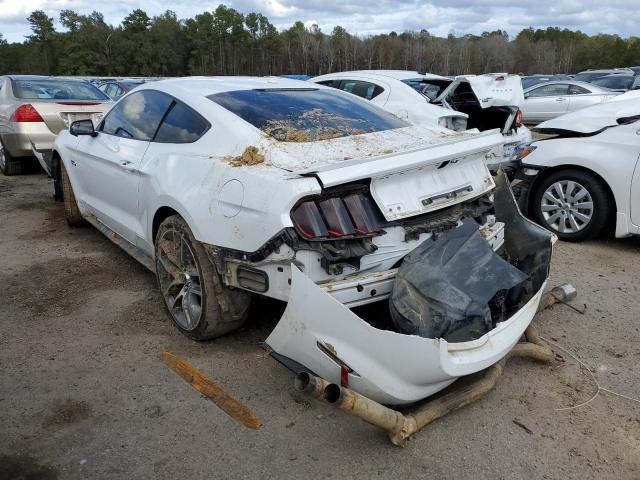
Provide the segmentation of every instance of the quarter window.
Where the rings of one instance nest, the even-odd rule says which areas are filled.
[[[154,90],[145,90],[133,93],[116,104],[106,116],[100,128],[103,133],[128,138],[145,141],[150,141],[156,132],[162,119],[173,100],[170,96]]]
[[[157,132],[154,141],[161,143],[190,143],[197,140],[209,129],[210,125],[205,119],[189,107],[181,103],[176,102],[164,119]]]
[[[591,93],[590,91],[585,88],[582,87],[577,85],[570,85],[569,88],[569,93],[570,95],[579,94],[586,94]]]
[[[343,80],[340,85],[340,89],[353,94],[369,100],[373,99],[383,91],[383,88],[375,84],[369,82],[354,80]]]
[[[558,96],[567,95],[569,84],[553,84],[539,87],[532,90],[528,93],[527,97],[537,97]]]

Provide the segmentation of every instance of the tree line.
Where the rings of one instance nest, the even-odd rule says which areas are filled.
[[[118,26],[108,24],[101,13],[95,11],[86,16],[68,9],[60,12],[59,21],[65,31],[56,31],[53,19],[41,10],[36,10],[27,18],[31,31],[22,43],[7,43],[0,32],[0,73],[99,76],[255,75],[301,74],[316,75],[330,72],[358,69],[402,69],[448,75],[492,72],[533,73],[573,73],[589,68],[605,68],[640,65],[640,38],[603,34],[594,35],[553,27],[542,29],[526,28],[512,38],[501,30],[472,35],[437,37],[425,30],[361,36],[351,34],[339,25],[327,34],[316,25],[307,28],[301,21],[280,32],[262,13],[244,13],[220,4],[213,12],[207,11],[187,19],[180,19],[170,10],[152,18],[142,9],[133,10]]]

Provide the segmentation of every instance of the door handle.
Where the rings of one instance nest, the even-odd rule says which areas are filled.
[[[558,102],[562,102],[566,101],[566,99],[562,97],[558,97],[560,98],[556,98],[557,103]]]

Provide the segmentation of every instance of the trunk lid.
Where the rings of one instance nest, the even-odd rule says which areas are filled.
[[[505,74],[492,74],[461,76],[456,77],[452,83],[438,96],[434,103],[448,100],[460,84],[464,83],[468,83],[482,108],[505,106],[512,106],[521,107],[524,102],[524,96],[520,78],[519,76]]]
[[[78,120],[91,119],[95,126],[101,120],[103,115],[114,104],[111,102],[89,101],[59,100],[57,101],[35,101],[29,102],[38,112],[51,132],[57,134],[61,131],[68,128],[71,123]]]
[[[269,155],[270,163],[299,175],[314,175],[325,188],[370,178],[370,192],[386,219],[390,221],[433,211],[482,195],[495,186],[485,163],[487,153],[503,143],[503,137],[497,130],[481,133],[461,133],[414,126],[406,128],[340,138],[326,141],[300,144],[288,143],[277,149],[286,156]]]

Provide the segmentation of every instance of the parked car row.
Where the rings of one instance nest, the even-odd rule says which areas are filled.
[[[619,235],[640,232],[632,227],[635,209],[601,201],[609,192],[587,165],[575,176],[562,176],[560,148],[550,148],[571,136],[557,126],[545,131],[559,138],[528,144],[529,132],[518,123],[524,95],[518,77],[500,74],[448,78],[414,72],[362,71],[327,75],[306,81],[274,77],[193,77],[144,82],[114,103],[102,98],[103,111],[59,111],[58,118],[67,118],[68,128],[60,128],[44,166],[54,175],[69,226],[91,224],[156,275],[162,300],[175,327],[194,340],[205,340],[231,332],[245,323],[253,297],[260,295],[288,302],[284,315],[265,342],[274,356],[295,371],[307,370],[385,404],[408,404],[436,393],[460,377],[479,371],[502,359],[519,340],[535,314],[548,277],[553,241],[573,233],[595,234],[614,208],[620,221]],[[632,105],[624,100],[601,129],[576,134],[571,148],[577,159],[581,139],[599,137],[593,160],[626,144],[626,157],[616,157],[628,176],[639,145],[621,143],[637,125]],[[545,229],[522,216],[501,165],[522,165],[517,180],[518,202],[529,205],[532,214]],[[357,315],[351,308],[375,302],[387,302],[388,326]],[[29,78],[27,90],[51,95],[44,104],[57,104],[54,91],[44,86],[45,79]],[[34,98],[21,96],[6,112],[26,104],[41,108]],[[10,90],[15,98],[17,78],[7,76],[0,92]],[[0,129],[0,139],[16,133],[18,120]],[[84,100],[64,100],[76,108]],[[558,162],[544,164],[554,154]]]

